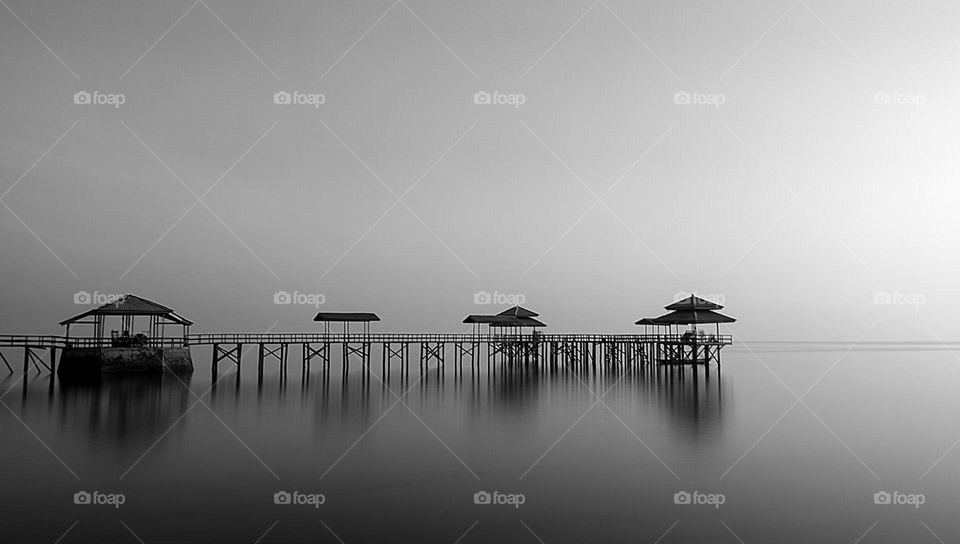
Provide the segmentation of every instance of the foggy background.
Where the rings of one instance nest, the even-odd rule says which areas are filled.
[[[4,0],[0,15],[0,329],[6,333],[57,333],[56,322],[90,307],[74,304],[74,293],[134,293],[159,302],[198,322],[193,331],[313,330],[314,305],[274,305],[277,291],[324,295],[327,311],[376,311],[385,331],[458,330],[466,313],[495,313],[507,305],[474,304],[476,292],[517,294],[551,326],[546,331],[634,331],[633,320],[658,314],[681,291],[723,300],[739,339],[954,339],[958,226],[958,40],[955,28],[960,6],[952,2],[688,1],[465,2],[383,1],[331,2],[48,2]],[[123,105],[74,104],[74,92],[123,94]],[[273,103],[279,91],[323,95],[323,105]],[[476,104],[475,92],[523,95],[522,104]]]

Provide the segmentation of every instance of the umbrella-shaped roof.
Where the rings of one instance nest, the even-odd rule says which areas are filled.
[[[678,301],[664,307],[667,310],[718,310],[723,308],[723,306],[691,294],[690,296]]]
[[[492,327],[546,327],[545,323],[531,317],[519,317],[508,315],[469,315],[464,319],[463,323],[474,324],[486,324]]]
[[[523,317],[530,318],[539,316],[539,314],[528,309],[524,308],[520,306],[515,306],[496,314],[499,316],[504,316]]]
[[[635,322],[635,325],[663,325],[663,323],[658,323],[655,318],[643,318]]]
[[[492,327],[546,327],[547,325],[541,321],[532,317],[514,317],[510,316],[508,320],[488,323]]]
[[[677,310],[656,318],[655,319],[656,324],[674,324],[678,325],[687,324],[712,323],[731,323],[736,321],[736,319],[719,313],[712,310]]]

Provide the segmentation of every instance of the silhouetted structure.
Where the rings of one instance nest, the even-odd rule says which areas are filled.
[[[680,364],[701,364],[708,365],[712,361],[720,362],[720,349],[731,342],[730,338],[720,335],[719,323],[733,323],[735,319],[715,311],[723,308],[722,305],[691,295],[689,297],[665,306],[670,312],[656,318],[643,318],[634,324],[646,326],[666,326],[671,329],[683,325],[691,325],[690,330],[682,333],[677,330],[665,335],[664,340],[657,345],[655,356],[661,363]],[[697,329],[697,324],[716,324],[716,333],[708,335]]]
[[[369,312],[319,312],[313,320],[324,325],[321,332],[210,333],[188,334],[190,322],[166,307],[129,294],[126,300],[89,311],[64,321],[63,325],[82,324],[94,325],[94,338],[60,336],[0,335],[0,347],[23,347],[25,372],[31,361],[39,371],[41,365],[54,370],[55,354],[49,366],[31,350],[82,347],[104,350],[160,346],[164,350],[181,349],[189,358],[189,347],[212,345],[212,372],[217,375],[218,363],[225,359],[236,364],[238,375],[244,346],[252,344],[259,346],[258,373],[262,380],[264,359],[276,358],[282,377],[286,377],[289,345],[298,344],[302,347],[302,375],[308,376],[312,360],[320,359],[325,375],[331,365],[331,350],[335,344],[341,346],[345,376],[352,356],[359,356],[365,374],[369,370],[372,344],[380,344],[383,349],[383,371],[398,361],[403,375],[409,373],[411,344],[419,346],[421,374],[435,361],[440,372],[446,368],[446,350],[454,347],[454,371],[461,371],[465,358],[478,370],[484,344],[488,369],[496,370],[498,364],[512,369],[593,370],[604,368],[648,368],[648,363],[702,365],[719,360],[720,348],[733,342],[731,336],[719,335],[719,324],[736,321],[716,311],[720,305],[693,296],[666,306],[671,312],[657,318],[643,318],[635,323],[645,327],[644,334],[546,334],[539,331],[546,326],[537,313],[520,306],[514,306],[494,315],[469,315],[462,322],[472,325],[471,333],[373,333],[370,329],[372,322],[381,320],[377,314]],[[149,327],[142,339],[130,334],[136,317],[148,316]],[[109,316],[120,316],[122,329],[103,339],[104,323]],[[171,323],[183,326],[183,336],[167,339],[162,326]],[[716,333],[708,335],[696,329],[697,324],[716,323]],[[691,330],[681,333],[680,325],[692,325]],[[163,361],[163,352],[158,352],[157,360]],[[361,331],[350,330],[359,324]],[[0,358],[12,369],[0,352]]]
[[[173,309],[130,293],[107,303],[60,322],[65,328],[65,345],[61,360],[60,375],[140,371],[192,371],[193,367],[187,343],[189,328],[193,322],[179,315]],[[77,325],[91,325],[93,334],[89,337],[71,337],[71,327]],[[168,337],[166,332],[168,325],[182,328],[179,336]],[[109,337],[105,334],[108,323],[119,321],[119,329],[111,329]],[[51,368],[56,364],[55,346],[51,346]],[[137,330],[138,323],[147,325],[145,329]]]
[[[186,337],[193,322],[180,316],[170,308],[132,294],[127,294],[107,303],[60,322],[60,326],[65,326],[65,337],[71,338],[71,326],[82,325],[93,325],[92,338],[102,340],[101,346],[123,347],[153,345],[161,346],[170,344],[166,337],[166,327],[172,325],[182,327],[178,345],[184,345]],[[104,333],[109,319],[120,319],[120,329],[112,329],[108,342]],[[147,320],[147,328],[135,333],[138,316]]]
[[[380,321],[380,317],[376,314],[371,312],[319,312],[314,318],[314,322],[322,322],[324,327],[324,333],[329,335],[331,331],[330,327],[331,323],[340,323],[346,339],[342,343],[342,355],[344,368],[349,367],[349,359],[352,354],[359,357],[362,364],[365,368],[369,366],[371,355],[369,335],[371,322]],[[303,349],[312,351],[315,355],[325,359],[329,364],[330,349],[330,343],[321,343],[319,350],[312,350],[310,346],[305,344]],[[362,332],[356,342],[351,340],[350,326],[354,322],[362,325]],[[307,357],[303,363],[309,369],[311,357]]]

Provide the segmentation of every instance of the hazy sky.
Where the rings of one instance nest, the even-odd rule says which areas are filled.
[[[314,306],[273,304],[275,291],[324,294],[326,310],[374,310],[384,318],[379,330],[457,330],[464,314],[498,311],[501,307],[473,304],[477,291],[519,294],[556,331],[632,331],[635,318],[657,314],[679,291],[722,296],[741,338],[955,338],[960,150],[958,95],[960,44],[955,33],[960,7],[956,2],[691,1],[269,2],[226,0],[148,2],[6,0],[0,8],[0,328],[5,332],[53,332],[56,321],[87,308],[73,303],[75,292],[136,293],[169,305],[197,322],[196,330],[311,330]],[[277,91],[323,96],[323,104],[274,104]],[[95,92],[122,105],[73,103],[77,91]],[[475,104],[480,91],[493,93],[508,104]]]

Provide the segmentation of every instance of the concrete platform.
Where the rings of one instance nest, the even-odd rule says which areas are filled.
[[[194,370],[189,347],[150,348],[146,347],[111,347],[109,348],[65,348],[61,356],[57,375],[63,377],[121,373],[159,373],[163,372],[188,373]]]

